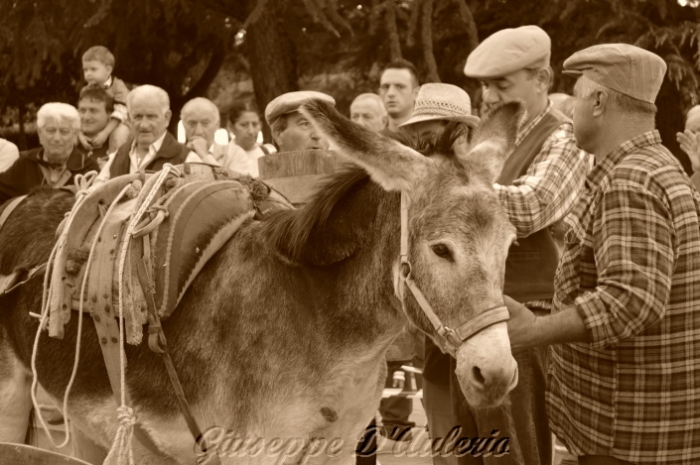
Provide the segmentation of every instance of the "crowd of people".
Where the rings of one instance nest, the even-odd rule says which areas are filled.
[[[426,337],[415,361],[423,370],[421,387],[431,438],[447,438],[457,425],[463,437],[489,437],[494,429],[511,438],[511,453],[498,457],[458,456],[442,449],[432,460],[437,465],[473,464],[552,464],[552,432],[581,465],[684,464],[700,463],[700,192],[700,107],[692,108],[678,140],[696,172],[691,178],[663,144],[655,128],[656,98],[667,69],[664,60],[655,54],[628,44],[601,44],[582,50],[565,60],[563,72],[578,77],[573,96],[552,95],[551,39],[536,25],[498,31],[483,41],[468,57],[463,73],[482,82],[474,98],[456,85],[421,82],[415,67],[404,59],[391,62],[382,71],[378,93],[360,93],[351,104],[349,119],[369,130],[391,137],[399,130],[433,136],[451,122],[463,123],[466,133],[454,143],[452,155],[469,152],[471,134],[496,105],[521,100],[527,112],[504,168],[494,187],[519,236],[506,262],[504,295],[511,317],[508,323],[514,357],[518,363],[519,381],[502,408],[475,410],[467,404],[454,374],[456,361]],[[262,117],[252,102],[240,102],[231,109],[225,126],[234,137],[228,145],[216,144],[214,134],[222,125],[219,109],[209,99],[198,97],[186,103],[180,114],[187,141],[182,145],[167,130],[172,116],[167,92],[149,84],[129,90],[112,73],[115,58],[105,47],[92,47],[82,57],[86,82],[75,107],[62,103],[47,103],[38,110],[37,125],[40,147],[21,154],[10,143],[0,140],[0,202],[26,193],[36,186],[68,186],[75,175],[99,170],[95,183],[140,170],[158,170],[166,163],[205,162],[257,178],[259,159],[276,151],[328,150],[330,146],[298,109],[311,98],[336,104],[332,96],[316,91],[291,92],[276,97],[263,111],[276,146],[258,143]],[[411,399],[396,397],[381,402],[383,434],[396,440],[410,440]],[[402,360],[389,362],[388,386],[397,385]]]

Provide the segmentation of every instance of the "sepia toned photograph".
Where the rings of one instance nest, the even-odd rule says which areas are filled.
[[[700,0],[0,0],[0,465],[700,465]]]

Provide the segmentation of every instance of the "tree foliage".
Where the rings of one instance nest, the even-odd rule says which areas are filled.
[[[552,37],[552,65],[558,77],[563,61],[577,50],[601,42],[630,42],[658,53],[668,63],[668,74],[658,102],[664,118],[665,141],[673,147],[672,134],[682,122],[683,112],[698,101],[700,74],[700,8],[680,5],[677,0],[235,0],[10,0],[0,3],[0,107],[31,108],[50,100],[74,101],[81,81],[80,56],[89,45],[104,44],[114,51],[117,58],[116,74],[131,83],[152,83],[166,89],[172,97],[174,110],[192,96],[205,94],[209,88],[224,94],[242,86],[221,87],[228,80],[220,75],[214,86],[210,86],[218,72],[251,77],[258,106],[262,109],[273,97],[288,91],[312,87],[334,94],[342,112],[357,93],[376,90],[382,65],[401,56],[417,64],[423,81],[443,81],[474,91],[479,84],[461,73],[467,56],[485,37],[502,28],[533,24],[541,26]],[[556,80],[554,90],[570,92],[573,81],[561,78]],[[239,94],[225,96],[228,102]]]
[[[188,0],[93,1],[89,0],[16,0],[0,3],[0,75],[2,82],[0,97],[0,107],[14,107],[51,101],[75,102],[79,88],[83,86],[81,61],[82,53],[91,46],[99,44],[107,46],[116,56],[115,75],[132,84],[150,83],[168,90],[173,108],[177,110],[189,97],[203,94],[218,72],[232,44],[233,36],[240,26],[235,20],[212,12]]]

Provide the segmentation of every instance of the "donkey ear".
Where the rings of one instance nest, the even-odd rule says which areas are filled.
[[[386,190],[391,191],[411,190],[427,173],[430,165],[435,162],[398,142],[370,131],[340,115],[334,107],[326,102],[319,100],[312,100],[300,106],[300,112],[305,115],[321,134],[337,148],[338,153],[365,169],[372,179]]]
[[[519,100],[500,105],[491,111],[488,116],[483,120],[472,142],[472,148],[467,155],[460,157],[471,165],[477,167],[477,171],[482,173],[489,182],[493,183],[499,176],[507,157],[512,151],[518,131],[525,119],[525,107]]]

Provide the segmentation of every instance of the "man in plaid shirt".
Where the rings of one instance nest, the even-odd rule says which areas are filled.
[[[700,464],[700,196],[678,162],[662,144],[654,122],[656,109],[654,102],[667,68],[663,60],[653,53],[627,44],[602,44],[577,52],[564,63],[565,72],[581,75],[575,87],[574,131],[579,146],[596,157],[596,166],[588,176],[583,193],[567,221],[566,248],[555,277],[554,313],[549,316],[535,316],[513,300],[506,298],[511,314],[509,329],[513,349],[553,344],[547,378],[547,407],[552,429],[583,465],[634,464]]]

